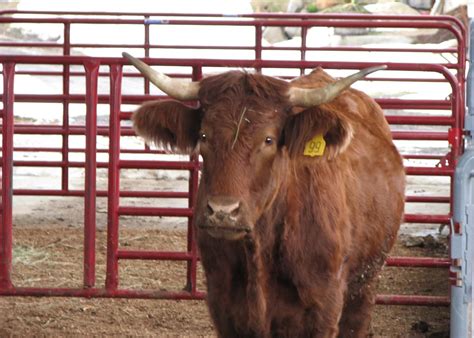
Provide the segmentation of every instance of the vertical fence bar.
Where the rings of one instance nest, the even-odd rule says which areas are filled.
[[[195,154],[190,156],[190,161],[194,164],[193,169],[190,170],[189,187],[189,202],[188,206],[193,209],[193,216],[188,218],[188,250],[192,256],[191,261],[188,261],[187,272],[188,285],[187,289],[193,294],[191,295],[196,295],[197,289],[197,271],[198,253],[196,239],[194,219],[194,210],[196,203],[198,190],[199,180],[199,156]]]
[[[120,121],[121,99],[122,65],[110,65],[110,109],[109,132],[109,158],[108,181],[108,209],[107,232],[107,256],[106,279],[106,290],[116,290],[118,286],[118,260],[117,255],[118,251],[119,221],[118,211],[119,205],[120,179],[119,171],[120,149]]]
[[[86,73],[86,127],[85,182],[84,219],[84,287],[89,288],[95,286],[95,249],[96,227],[96,172],[97,164],[96,159],[97,117],[97,105],[98,99],[97,86],[100,62],[93,60],[85,62],[84,66]]]
[[[194,164],[192,169],[190,171],[188,192],[189,191],[188,207],[193,209],[193,216],[188,218],[188,243],[187,250],[192,254],[192,260],[187,262],[187,288],[194,296],[197,291],[197,269],[198,253],[194,226],[194,210],[196,202],[199,182],[199,156],[195,154],[190,156],[190,161]],[[192,81],[199,81],[202,77],[202,68],[199,66],[194,66],[193,68]]]
[[[256,25],[255,26],[255,60],[259,62],[262,58],[262,49],[263,29],[262,25],[258,24]],[[255,68],[257,72],[261,72],[262,68],[260,67],[255,67]]]
[[[470,52],[470,48],[472,41],[472,32],[470,27],[466,29],[462,24],[456,25],[458,26],[462,40],[458,40],[458,45],[457,47],[458,51],[457,76],[460,88],[461,88],[463,94],[466,87],[466,79],[465,75],[467,63],[467,52],[471,53]],[[464,110],[466,104],[465,99],[465,95],[462,95],[462,99],[463,101],[461,114],[460,116],[461,120],[460,122],[463,127],[465,122]],[[470,63],[472,62],[472,59],[469,59]],[[469,29],[469,36],[468,33],[468,29]],[[465,49],[469,48],[469,50]]]
[[[7,289],[12,287],[11,279],[12,257],[12,199],[13,191],[12,187],[13,179],[13,144],[14,122],[13,115],[14,93],[14,79],[15,63],[3,63],[3,87],[4,91],[3,98],[2,144],[2,175],[1,179],[2,185],[1,197],[2,201],[0,232],[0,289]]]
[[[63,64],[63,74],[62,78],[63,82],[63,94],[66,96],[63,100],[63,123],[62,146],[62,158],[63,164],[61,168],[61,189],[66,192],[69,188],[69,170],[68,166],[69,158],[69,98],[67,97],[70,93],[70,64]],[[68,56],[70,55],[70,23],[64,23],[64,34],[63,55]]]
[[[307,42],[307,34],[308,30],[306,26],[303,26],[301,29],[301,46],[300,55],[301,61],[305,61],[306,60]],[[305,68],[300,68],[300,75],[304,75]]]
[[[150,57],[150,23],[149,25],[148,21],[150,18],[150,16],[145,16],[144,19],[145,24],[144,25],[144,57],[146,58]],[[144,85],[144,94],[149,96],[150,92],[150,81],[145,77],[143,77]],[[149,144],[145,143],[144,146],[146,151],[150,150]]]
[[[150,18],[150,16],[145,16],[144,19],[145,24],[144,25],[144,57],[146,58],[150,57],[150,25],[147,23]],[[150,92],[150,81],[145,77],[143,78],[144,82],[144,90],[145,94],[149,94]]]

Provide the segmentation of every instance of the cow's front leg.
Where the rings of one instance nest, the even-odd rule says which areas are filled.
[[[337,337],[339,330],[339,321],[342,313],[345,289],[345,283],[335,276],[319,280],[311,285],[299,285],[297,288],[299,296],[306,313],[304,318],[305,334],[310,337]]]
[[[198,239],[201,250],[201,260],[205,272],[207,284],[207,302],[209,312],[219,337],[237,337],[236,323],[231,310],[234,306],[234,302],[231,297],[232,293],[236,291],[232,289],[232,281],[234,277],[238,258],[234,255],[228,254],[227,248],[232,245],[215,241],[206,234],[202,232],[198,232]],[[231,246],[230,250],[235,249]]]
[[[220,337],[254,337],[263,338],[268,336],[269,326],[267,319],[265,294],[264,289],[266,282],[266,273],[263,269],[261,255],[258,242],[253,238],[249,236],[239,242],[225,243],[228,247],[232,246],[231,252],[226,252],[224,247],[220,249],[220,255],[211,251],[202,252],[201,257],[206,273],[208,288],[208,307],[216,328]]]
[[[375,303],[375,293],[373,289],[374,283],[371,281],[360,288],[361,289],[354,292],[349,291],[346,296],[344,310],[339,325],[340,330],[339,335],[340,338],[360,338],[367,337],[371,319],[371,312]]]
[[[248,298],[247,291],[248,287],[245,281],[247,276],[244,265],[242,265],[217,278],[213,273],[211,278],[208,277],[208,299],[207,299],[209,311],[212,318],[219,337],[226,338],[241,337],[256,338],[265,337],[260,327],[261,322],[255,319],[259,317],[252,316],[251,312],[256,310],[250,306],[254,302]],[[232,285],[232,281],[234,281],[236,285]],[[227,280],[230,275],[231,279]]]
[[[208,288],[208,293],[207,298],[208,308],[216,330],[218,334],[218,337],[224,338],[229,337],[238,337],[239,335],[236,329],[234,321],[228,308],[229,306],[223,298],[221,293],[216,291],[217,287]]]
[[[270,324],[267,318],[267,303],[264,291],[267,285],[267,273],[263,264],[258,240],[249,234],[244,240],[247,268],[247,274],[248,276],[246,292],[248,311],[248,320],[249,326],[256,337],[268,337],[270,329]]]

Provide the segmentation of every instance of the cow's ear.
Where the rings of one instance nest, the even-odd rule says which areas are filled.
[[[290,156],[293,158],[312,155],[321,158],[332,159],[346,150],[352,140],[353,130],[350,120],[340,112],[327,110],[321,107],[315,107],[304,109],[294,107],[292,113],[287,120],[284,129],[284,142],[288,149]],[[325,146],[321,144],[321,138],[324,139]]]
[[[133,123],[136,134],[142,137],[149,143],[180,153],[189,154],[195,149],[198,139],[198,135],[201,123],[202,114],[200,109],[191,108],[179,102],[173,101],[151,101],[143,104],[133,115]]]

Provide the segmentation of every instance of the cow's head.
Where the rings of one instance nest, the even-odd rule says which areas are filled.
[[[193,108],[176,101],[154,101],[143,104],[133,116],[135,131],[148,141],[181,153],[199,152],[203,159],[203,169],[196,209],[196,223],[200,231],[205,231],[213,237],[234,240],[241,239],[252,232],[257,221],[272,204],[280,193],[289,162],[297,158],[301,160],[306,146],[316,134],[323,136],[327,144],[325,152],[318,160],[327,160],[335,156],[346,148],[352,136],[352,125],[341,113],[329,111],[323,107],[325,102],[331,101],[354,82],[374,71],[385,67],[375,67],[364,70],[347,78],[332,82],[323,88],[300,88],[312,85],[302,80],[296,84],[271,77],[238,71],[228,72],[205,78],[199,82],[187,82],[170,78],[153,70],[142,62],[125,53],[123,54],[153,83],[170,96],[180,100],[199,100],[199,108]]]

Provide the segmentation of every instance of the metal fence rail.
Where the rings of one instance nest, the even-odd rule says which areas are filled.
[[[351,15],[244,15],[231,18],[207,15],[189,17],[185,15],[136,13],[124,19],[111,18],[105,13],[92,13],[78,17],[62,17],[79,13],[57,13],[59,17],[44,17],[49,12],[2,12],[15,17],[0,16],[0,23],[21,23],[28,22],[39,24],[57,23],[63,26],[63,43],[0,42],[0,47],[40,47],[52,50],[43,56],[1,55],[0,62],[3,66],[2,123],[2,190],[0,244],[0,295],[156,298],[181,299],[202,299],[205,293],[197,289],[196,275],[198,260],[192,225],[193,209],[198,183],[199,160],[191,157],[189,161],[154,161],[121,159],[119,154],[160,154],[146,147],[140,150],[121,148],[121,137],[134,135],[130,127],[120,125],[130,118],[130,111],[122,108],[126,104],[138,104],[145,100],[163,98],[160,93],[151,93],[148,81],[143,81],[143,94],[124,94],[123,80],[132,80],[140,77],[137,73],[124,70],[125,61],[121,58],[70,56],[78,48],[129,48],[146,57],[145,61],[154,66],[179,68],[177,72],[169,75],[197,79],[217,69],[242,68],[265,72],[272,70],[286,78],[285,72],[295,70],[300,74],[318,66],[331,70],[353,70],[383,63],[389,68],[379,76],[370,77],[366,83],[385,83],[409,81],[424,83],[447,83],[451,94],[445,99],[412,99],[376,98],[385,110],[441,110],[448,113],[440,115],[387,114],[387,120],[395,127],[393,134],[395,140],[443,141],[448,145],[443,154],[421,153],[406,153],[408,175],[453,177],[456,164],[463,151],[465,46],[465,31],[460,22],[450,17],[410,17]],[[31,195],[82,196],[84,200],[84,279],[82,288],[18,288],[11,283],[12,248],[12,195]],[[246,26],[254,28],[255,40],[253,46],[198,46],[198,48],[219,50],[247,48],[254,53],[251,59],[172,59],[148,57],[161,50],[195,48],[189,45],[166,45],[150,41],[150,27],[160,24],[154,17],[166,18],[166,25],[207,25],[218,28],[222,26]],[[315,47],[307,40],[309,28],[325,26],[336,27],[376,27],[437,28],[450,30],[457,41],[457,48],[407,48]],[[188,235],[186,252],[147,251],[131,251],[118,247],[118,224],[120,215],[145,216],[179,216],[188,218]],[[119,288],[118,262],[125,259],[178,260],[187,262],[187,287],[185,291],[129,290]],[[127,168],[173,169],[189,172],[188,192],[120,191],[120,171]],[[71,28],[87,24],[137,25],[143,28],[143,42],[131,45],[103,44],[84,44],[71,42]],[[12,189],[13,167],[52,167],[61,169],[61,189]],[[55,102],[62,105],[62,123],[58,125],[13,124],[14,105],[24,103]],[[97,196],[107,197],[108,208],[106,281],[104,287],[95,284],[95,253],[96,209],[95,200]],[[13,85],[15,76],[58,76],[62,82],[62,94],[16,93]],[[411,223],[449,224],[452,207],[451,196],[438,196],[408,195],[406,203],[436,203],[449,204],[449,212],[445,214],[406,214],[405,221]],[[283,47],[265,46],[262,39],[263,27],[300,27],[302,31],[301,45],[297,47]],[[164,197],[188,199],[187,208],[165,208],[125,207],[120,204],[120,197]],[[446,296],[378,295],[378,304],[445,306],[451,301]],[[381,60],[358,62],[316,60],[309,53],[317,50],[333,52],[342,55],[348,51],[371,51],[384,54]],[[455,59],[451,62],[433,63],[385,62],[386,54],[411,52],[433,54],[454,53]],[[446,268],[452,264],[451,258],[413,257],[390,257],[387,266]],[[13,135],[59,135],[62,139],[61,147],[13,147]],[[13,160],[13,152],[48,152],[61,154],[61,161],[41,161]],[[86,103],[86,119],[84,126],[74,126],[69,123],[70,106],[74,103]],[[72,189],[69,185],[69,172],[70,168],[85,168],[85,189]],[[99,190],[96,186],[96,168],[108,168],[108,190]],[[276,57],[267,60],[265,52],[278,51],[297,51],[299,59],[291,61]],[[97,124],[97,108],[99,104],[107,105],[109,110],[109,125]],[[71,93],[71,78],[85,78],[85,94]],[[420,126],[442,126],[442,131],[422,130],[396,130],[396,126]],[[85,136],[86,148],[69,147],[70,135]],[[97,148],[97,136],[107,136],[110,141],[108,148]],[[106,93],[99,93],[98,82],[106,79],[111,89]],[[432,160],[437,166],[416,166],[416,160]],[[408,78],[390,76],[399,71],[412,72],[413,76]],[[74,153],[85,153],[84,161],[74,161],[69,158]],[[29,70],[27,65],[49,65],[47,70]],[[109,153],[108,161],[97,161],[97,154]],[[52,55],[59,50],[61,55]]]

